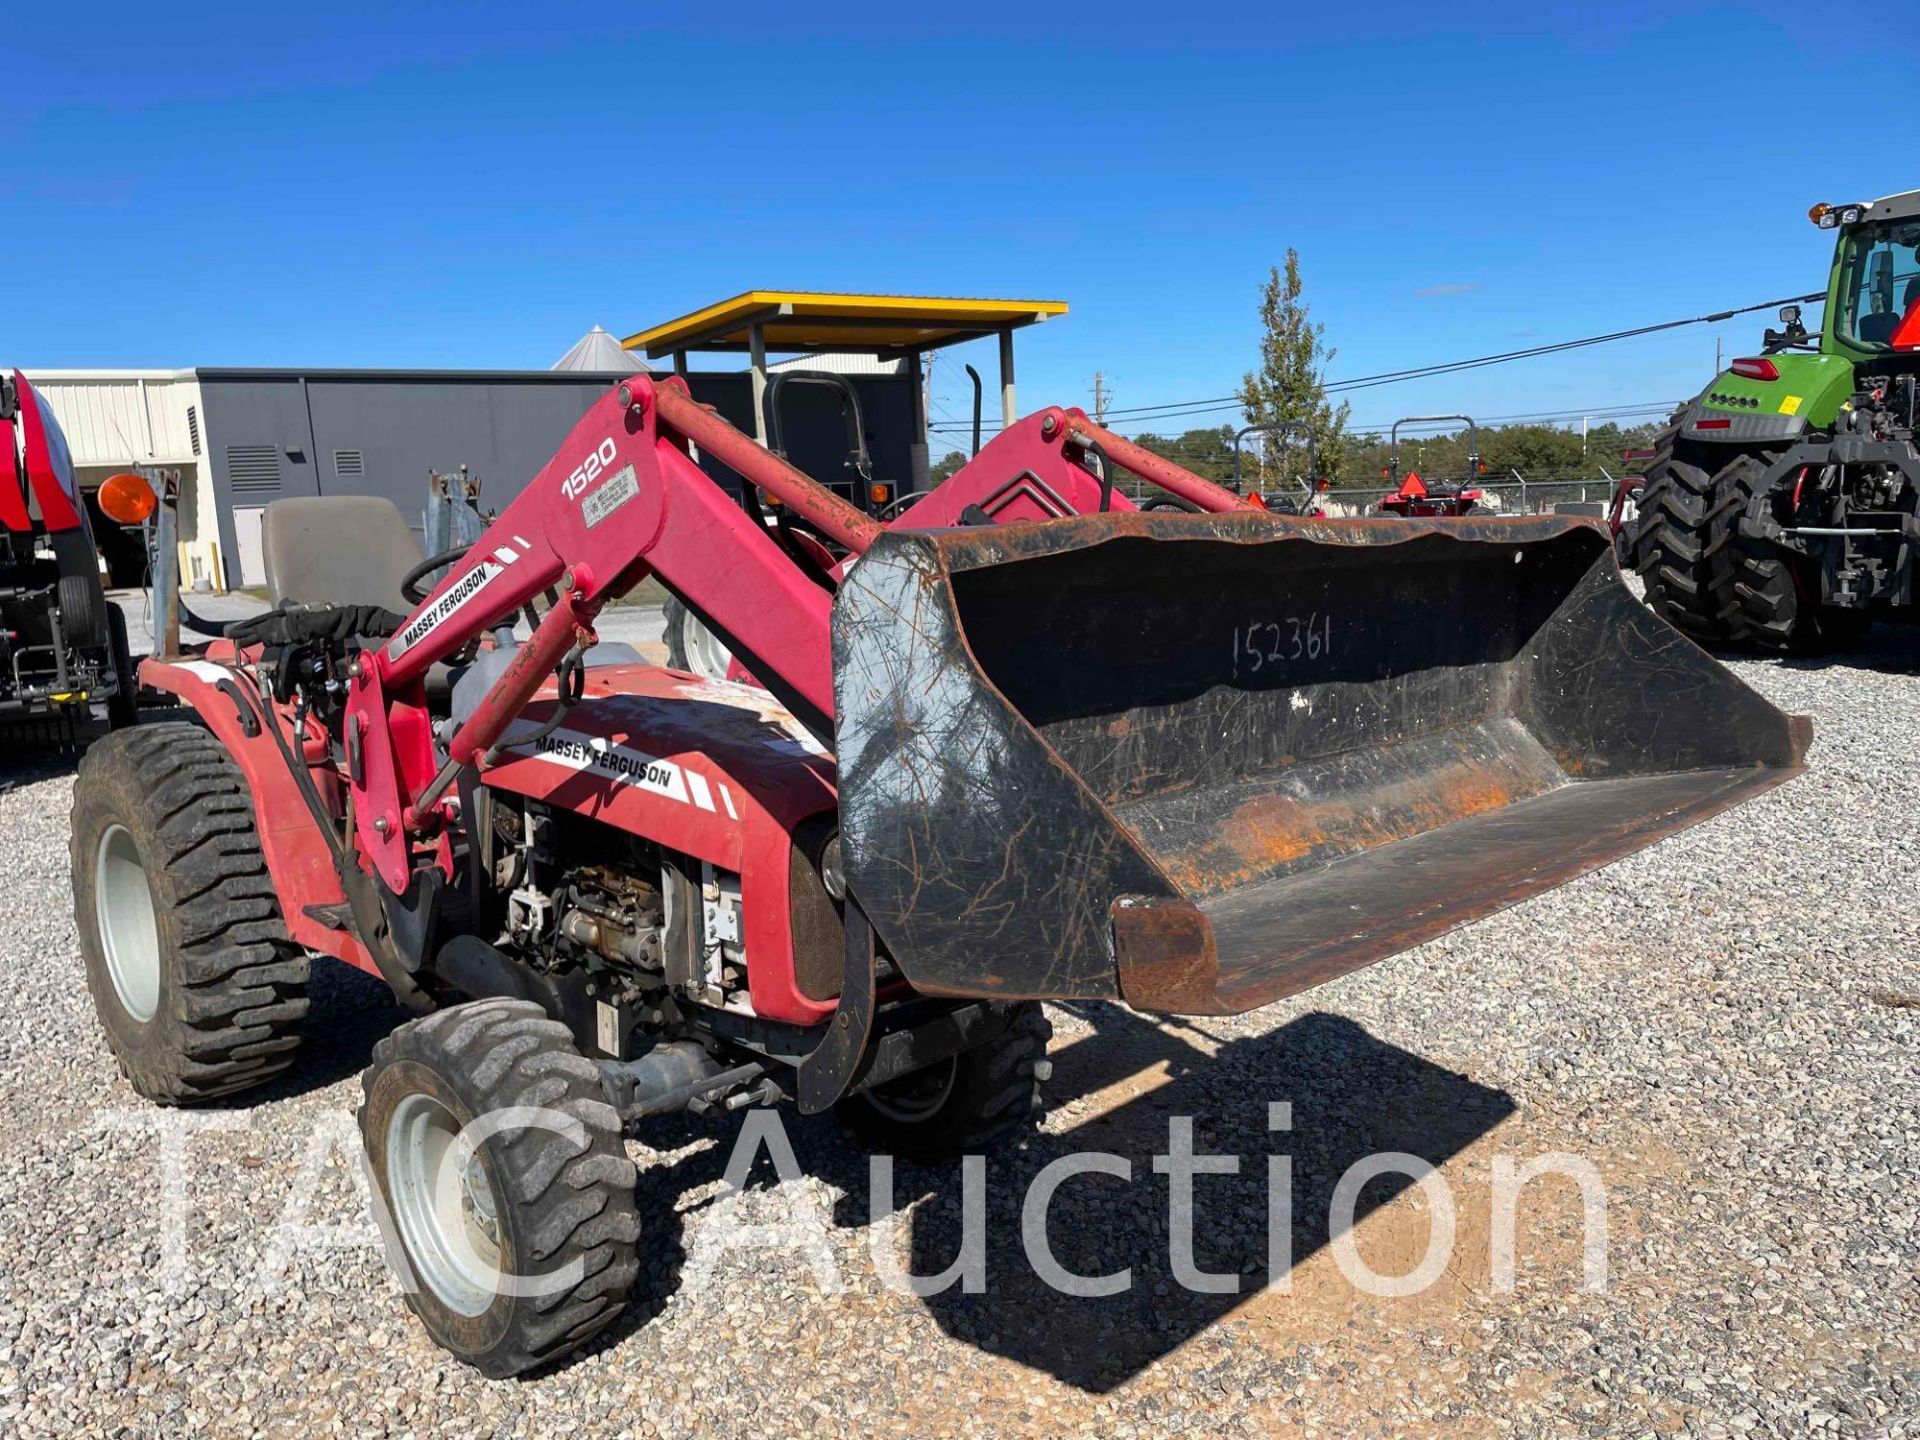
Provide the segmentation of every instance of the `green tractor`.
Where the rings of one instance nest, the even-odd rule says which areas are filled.
[[[1920,388],[1920,189],[1866,203],[1813,206],[1809,218],[1838,234],[1820,333],[1808,333],[1794,304],[1781,310],[1782,330],[1766,330],[1761,355],[1737,359],[1663,429],[1647,473],[1630,554],[1656,612],[1701,642],[1804,654],[1845,647],[1857,641],[1872,618],[1911,619],[1915,613],[1915,552],[1920,543],[1920,446],[1916,445],[1917,392]]]

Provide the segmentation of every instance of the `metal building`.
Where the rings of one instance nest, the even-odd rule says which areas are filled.
[[[180,474],[180,532],[184,583],[222,589],[264,584],[259,522],[266,504],[283,497],[376,494],[392,498],[418,527],[422,522],[429,474],[467,470],[481,482],[481,503],[496,510],[520,493],[591,404],[632,369],[612,372],[259,369],[201,367],[182,371],[28,371],[70,436],[83,489],[91,491],[112,472],[133,468],[170,470]],[[904,477],[909,472],[912,429],[911,381],[904,375],[852,376],[861,397],[869,450],[879,471]],[[840,480],[849,454],[842,419],[830,397],[807,396],[789,408],[783,445],[795,463],[826,481]],[[750,379],[743,371],[696,372],[686,377],[695,396],[750,433],[754,428]],[[138,583],[136,542],[131,557],[108,556],[118,583]],[[115,527],[100,527],[103,543],[119,542]],[[738,481],[712,465],[723,484]]]
[[[752,291],[618,341],[596,326],[550,371],[198,368],[178,370],[51,370],[23,367],[70,437],[82,488],[90,491],[113,472],[131,468],[177,472],[183,582],[220,589],[263,583],[260,514],[275,498],[323,495],[385,495],[421,525],[430,475],[466,470],[480,481],[482,505],[497,509],[518,495],[592,403],[621,379],[647,367],[641,353],[668,360],[698,398],[742,430],[778,447],[798,467],[869,505],[923,488],[928,470],[920,361],[931,350],[981,336],[1000,336],[1002,406],[1012,407],[1011,331],[1065,312],[1064,303]],[[118,583],[138,583],[139,544],[108,525],[100,529]],[[746,369],[694,370],[689,356],[728,351],[747,360]],[[854,392],[861,444],[852,446],[844,389]],[[739,479],[717,462],[701,461],[718,482],[736,488]],[[768,366],[768,352],[800,355],[793,365]],[[809,370],[834,384],[805,383]]]

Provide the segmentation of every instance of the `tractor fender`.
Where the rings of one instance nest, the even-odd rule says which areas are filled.
[[[290,936],[303,947],[332,956],[383,979],[368,951],[350,931],[316,917],[315,910],[343,917],[347,912],[346,899],[324,836],[320,833],[274,739],[266,733],[260,717],[271,709],[248,674],[223,660],[231,658],[232,642],[218,641],[202,656],[170,660],[148,657],[139,667],[140,684],[171,694],[191,708],[222,745],[242,775],[252,798],[257,833]],[[324,799],[336,782],[319,767],[313,775]]]
[[[1687,442],[1736,449],[1776,448],[1799,441],[1808,431],[1830,428],[1854,390],[1854,366],[1840,355],[1779,353],[1767,357],[1775,367],[1778,378],[1766,380],[1724,371],[1686,406],[1680,418],[1679,437]]]

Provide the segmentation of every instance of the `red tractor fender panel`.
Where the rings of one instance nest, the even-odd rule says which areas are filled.
[[[19,399],[19,421],[23,442],[23,454],[27,478],[40,509],[42,524],[49,533],[78,529],[81,523],[70,455],[64,437],[41,409],[41,403],[24,376],[17,369],[13,373]]]
[[[499,760],[484,772],[485,783],[610,825],[740,875],[749,990],[756,1013],[765,1018],[804,1025],[818,1023],[834,1012],[834,1002],[809,999],[798,986],[788,893],[794,831],[804,820],[838,808],[832,757],[769,693],[751,686],[704,681],[678,671],[641,664],[589,668],[583,698],[548,736],[535,733],[551,712],[551,686],[506,731]]]
[[[305,948],[329,954],[377,977],[381,972],[353,934],[327,925],[307,913],[308,906],[340,906],[346,901],[327,846],[274,741],[260,725],[261,711],[284,721],[244,672],[232,667],[232,642],[216,640],[203,657],[172,661],[150,658],[142,662],[138,674],[143,685],[170,693],[194,709],[241,771],[253,799],[255,825],[290,936]],[[316,765],[311,773],[324,799],[338,783],[326,765]]]
[[[32,528],[22,483],[16,426],[13,419],[0,417],[0,529],[15,533],[25,533]]]

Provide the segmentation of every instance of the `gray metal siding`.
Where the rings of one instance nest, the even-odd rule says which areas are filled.
[[[572,373],[248,372],[201,370],[202,422],[219,514],[219,536],[229,585],[242,583],[233,508],[260,505],[285,495],[380,494],[394,500],[416,530],[421,531],[428,471],[454,472],[463,463],[482,481],[482,504],[497,510],[511,501],[549,459],[576,422],[618,377]],[[795,464],[823,481],[845,485],[851,478],[837,400],[824,390],[794,388],[783,401],[787,449]],[[906,485],[912,420],[911,382],[902,376],[851,377],[860,392],[876,479]],[[750,435],[753,431],[746,374],[722,372],[690,376],[692,392]],[[278,487],[269,495],[259,452],[269,446],[278,463]],[[338,456],[358,454],[360,473],[338,463]],[[738,483],[716,463],[709,467],[724,484]],[[241,460],[237,486],[233,463],[237,446]]]

